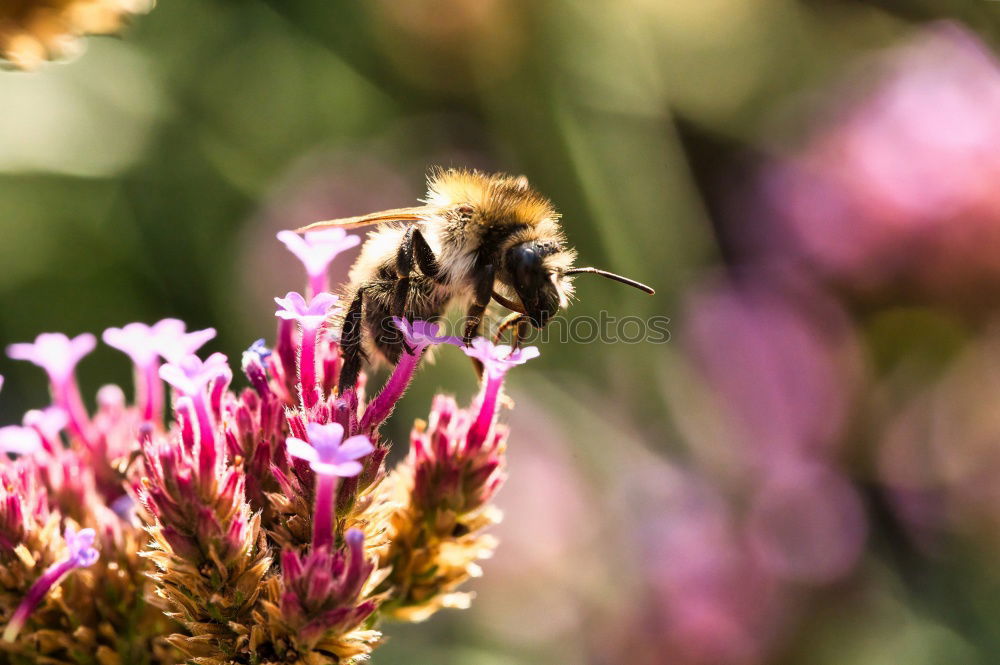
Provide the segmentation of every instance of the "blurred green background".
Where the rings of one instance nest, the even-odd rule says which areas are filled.
[[[865,114],[841,124],[840,104],[878,89],[877,60],[943,25],[993,49],[1000,41],[1000,3],[987,1],[571,0],[165,0],[116,38],[89,38],[82,56],[32,73],[0,72],[0,343],[26,341],[43,331],[81,332],[171,316],[220,332],[210,347],[234,358],[256,338],[274,339],[273,296],[303,288],[303,270],[273,235],[312,221],[413,204],[431,164],[524,173],[557,207],[582,260],[655,285],[654,298],[599,280],[581,279],[570,315],[671,316],[670,344],[545,344],[540,360],[512,374],[511,480],[499,503],[506,511],[499,552],[473,587],[480,595],[468,612],[444,611],[425,625],[392,627],[375,663],[497,665],[520,663],[736,665],[795,663],[853,665],[991,664],[1000,660],[1000,481],[1000,385],[993,323],[1000,279],[961,252],[998,257],[1000,180],[966,193],[958,177],[946,203],[932,202],[868,235],[865,219],[884,221],[868,190],[816,241],[809,215],[773,212],[805,190],[803,211],[821,206],[819,193],[781,181],[777,205],[763,193],[772,162],[803,163],[832,178],[835,192],[857,191],[847,147],[893,134],[897,122],[860,130]],[[957,136],[981,118],[952,114],[950,103],[982,109],[991,132],[1000,119],[995,61],[977,69],[956,55],[956,76],[967,72],[966,99],[931,80],[898,112],[908,119],[939,110],[912,135]],[[472,398],[476,381],[462,355],[444,353],[418,379],[387,432],[401,447],[436,390]],[[2,423],[45,401],[45,378],[34,367],[0,358]],[[887,187],[903,181],[909,159],[937,166],[957,152],[899,141],[880,162]],[[103,346],[79,366],[86,396],[106,382],[129,384],[128,359]],[[814,479],[792,487],[830,487],[830,494],[769,494],[774,469],[798,468],[804,458]],[[977,165],[1000,147],[980,142],[956,149],[970,173],[1000,174]],[[923,261],[921,252],[959,236],[962,249]],[[879,248],[857,261],[825,249],[838,245]],[[902,226],[947,219],[917,241]],[[334,283],[344,278],[354,253],[334,263]],[[904,48],[893,72],[942,59],[909,61]]]

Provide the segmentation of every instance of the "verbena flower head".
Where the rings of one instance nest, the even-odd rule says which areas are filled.
[[[513,367],[522,364],[540,355],[539,349],[533,346],[514,349],[509,345],[496,345],[484,337],[480,337],[473,340],[470,345],[462,348],[465,354],[482,362],[486,375],[492,377],[502,377]]]
[[[286,579],[286,592],[281,599],[281,609],[285,621],[295,629],[297,641],[303,645],[315,647],[324,634],[343,635],[359,627],[378,605],[378,600],[370,598],[363,599],[363,590],[373,571],[375,565],[367,559],[364,552],[364,533],[358,529],[349,529],[344,535],[346,551],[331,553],[324,550],[315,550],[303,557],[290,550],[283,551],[281,559]],[[329,646],[335,652],[344,647],[334,642]]]
[[[300,235],[292,231],[280,231],[276,237],[301,261],[307,272],[312,290],[314,294],[324,291],[326,272],[329,265],[338,254],[359,244],[360,236],[348,235],[344,229],[333,228],[319,231],[313,231]]]
[[[8,346],[7,351],[9,357],[16,360],[23,360],[31,362],[45,370],[54,384],[66,383],[72,376],[78,362],[96,347],[96,339],[93,334],[83,333],[71,339],[62,333],[43,333],[38,335],[33,343],[19,343]]]
[[[191,396],[201,395],[210,382],[229,372],[228,363],[225,355],[221,353],[214,353],[203,361],[195,355],[186,356],[175,363],[167,363],[160,367],[159,373],[161,378],[184,395]]]
[[[334,294],[324,292],[313,295],[308,304],[301,294],[294,292],[289,292],[285,298],[274,298],[279,307],[275,314],[279,318],[298,321],[304,328],[315,329],[319,328],[327,318],[338,299]]]
[[[43,335],[34,344],[12,345],[11,356],[37,362],[53,377],[54,406],[26,413],[22,425],[0,429],[0,449],[20,456],[0,464],[0,617],[9,618],[2,650],[21,662],[113,662],[133,662],[138,653],[148,665],[171,665],[181,660],[216,665],[263,657],[270,662],[346,665],[362,662],[381,641],[378,620],[391,616],[413,620],[462,602],[455,589],[478,570],[474,562],[493,547],[482,531],[497,521],[488,503],[503,480],[505,427],[493,425],[505,369],[531,355],[498,351],[481,398],[442,436],[450,442],[387,472],[385,460],[392,446],[378,431],[409,385],[427,347],[438,343],[461,344],[428,321],[395,321],[409,349],[374,399],[367,399],[361,374],[354,390],[336,391],[344,357],[337,337],[322,330],[338,300],[324,289],[311,298],[293,292],[277,300],[279,327],[272,358],[261,340],[244,352],[242,365],[252,388],[230,390],[232,374],[222,353],[200,359],[193,353],[216,333],[212,329],[190,332],[178,319],[106,329],[104,341],[129,355],[136,365],[135,405],[129,405],[120,386],[105,386],[98,391],[97,412],[89,412],[72,376],[75,363],[94,346],[93,336]],[[173,387],[172,416],[164,422],[165,381]],[[163,612],[184,626],[179,631],[164,622]],[[335,232],[328,242],[356,243]],[[71,572],[96,563],[92,573]],[[386,559],[393,539],[402,541]],[[445,418],[431,416],[432,429]]]
[[[309,422],[307,429],[308,442],[295,437],[290,437],[285,441],[289,454],[309,462],[311,467],[316,473],[344,477],[354,476],[361,472],[362,464],[356,460],[373,452],[375,448],[367,436],[357,435],[344,440],[344,427],[337,423],[322,424]]]

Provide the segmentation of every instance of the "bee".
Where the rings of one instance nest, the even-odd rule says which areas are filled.
[[[557,312],[567,306],[574,291],[572,277],[583,273],[600,275],[652,294],[655,290],[636,281],[592,267],[574,268],[576,253],[568,244],[559,221],[560,217],[549,200],[530,187],[526,177],[484,173],[473,170],[436,168],[430,171],[425,205],[382,211],[354,217],[317,222],[298,230],[304,232],[337,227],[348,229],[379,224],[368,236],[350,273],[344,301],[349,303],[340,328],[343,362],[339,383],[342,391],[355,385],[363,363],[373,355],[395,365],[406,344],[391,317],[413,320],[434,320],[452,306],[461,305],[467,309],[463,337],[466,345],[479,334],[484,315],[491,300],[512,311],[501,326],[497,336],[512,327],[515,347],[527,334],[529,326],[542,329]]]

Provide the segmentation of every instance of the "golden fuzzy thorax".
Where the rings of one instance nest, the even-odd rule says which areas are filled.
[[[449,218],[441,232],[449,235],[452,241],[464,241],[467,250],[491,248],[501,255],[512,246],[525,242],[551,242],[562,246],[567,241],[559,223],[560,216],[548,199],[530,187],[526,178],[522,176],[515,177],[501,174],[485,174],[477,171],[436,169],[430,173],[426,202],[433,207],[450,208],[464,204],[471,205],[473,210],[470,220]],[[567,259],[564,265],[554,266],[560,268],[568,268],[574,256],[570,253],[560,258]]]

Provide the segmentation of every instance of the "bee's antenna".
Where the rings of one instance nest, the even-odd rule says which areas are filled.
[[[654,289],[642,283],[611,272],[592,267],[584,267],[580,268],[573,268],[563,272],[564,275],[587,274],[596,274],[604,277],[630,286],[651,295],[655,293]]]

